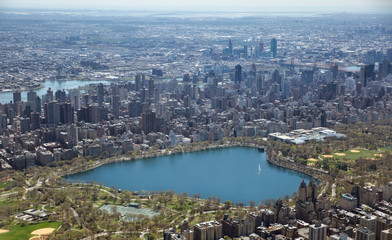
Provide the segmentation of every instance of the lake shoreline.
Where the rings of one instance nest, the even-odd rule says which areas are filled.
[[[264,161],[272,166],[281,168],[281,171],[285,169],[296,172],[295,174],[303,174],[301,178],[304,179],[314,179],[321,190],[319,194],[324,194],[328,187],[330,179],[329,173],[321,169],[312,168],[295,162],[292,160],[282,156],[280,153],[276,153],[271,149],[271,145],[266,142],[257,143],[235,139],[235,140],[232,139],[222,144],[222,142],[218,142],[215,144],[209,144],[205,142],[201,144],[191,144],[184,146],[178,146],[174,148],[144,152],[140,152],[136,156],[134,151],[133,154],[115,156],[108,158],[96,160],[91,160],[78,164],[71,168],[57,174],[66,181],[77,181],[74,183],[85,182],[83,183],[96,182],[96,184],[107,186],[116,186],[112,189],[126,189],[126,187],[109,182],[103,183],[98,183],[93,179],[76,180],[78,177],[73,176],[73,175],[90,171],[107,164],[127,162],[134,160],[145,160],[149,158],[157,158],[174,155],[186,154],[196,152],[208,152],[208,150],[212,150],[230,148],[250,148],[261,153],[265,149],[264,157]],[[292,190],[288,190],[283,192],[282,196],[292,193]],[[157,188],[148,188],[152,191],[158,191]],[[205,196],[211,196],[215,194],[210,193]],[[175,191],[179,192],[184,191],[176,189]],[[137,187],[134,191],[139,191]],[[273,199],[280,198],[274,196]],[[232,200],[230,197],[226,199]],[[135,161],[132,165],[137,163]],[[154,159],[155,162],[158,159]]]
[[[188,153],[205,151],[209,150],[225,148],[236,147],[244,147],[259,148],[259,146],[253,146],[249,144],[229,143],[231,144],[209,145],[205,147],[198,149],[191,148],[184,151],[171,151],[167,149],[162,150],[159,152],[144,152],[141,154],[133,157],[124,155],[115,156],[100,160],[96,160],[90,165],[83,169],[79,169],[76,167],[64,173],[59,173],[59,176],[62,177],[79,173],[85,172],[107,164],[119,162],[124,162],[128,161],[146,159],[148,158],[159,157]]]

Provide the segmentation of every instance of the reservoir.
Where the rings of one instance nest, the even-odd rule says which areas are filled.
[[[269,163],[266,159],[266,152],[259,152],[256,148],[240,147],[231,147],[195,152],[127,161],[107,164],[88,171],[67,176],[66,179],[74,181],[101,183],[106,186],[113,186],[120,189],[134,191],[149,191],[172,190],[177,193],[187,192],[191,196],[197,193],[201,195],[204,199],[210,196],[217,196],[223,201],[229,200],[235,203],[240,202],[247,204],[251,200],[257,203],[269,199],[275,199],[287,195],[291,195],[296,192],[303,178],[307,183],[311,177],[295,171],[279,167]]]

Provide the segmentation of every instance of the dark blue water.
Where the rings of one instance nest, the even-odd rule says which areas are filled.
[[[310,177],[292,170],[285,169],[271,164],[266,161],[266,155],[253,148],[239,147],[232,147],[205,151],[158,157],[108,164],[89,171],[68,176],[67,178],[73,181],[91,182],[102,183],[107,186],[114,186],[121,189],[127,189],[131,191],[148,191],[173,190],[178,193],[186,192],[191,196],[196,193],[200,193],[204,199],[210,196],[218,196],[223,201],[230,200],[234,202],[241,202],[247,204],[251,199],[257,203],[263,200],[280,198],[297,191],[300,183],[303,178],[308,182]],[[261,171],[257,170],[260,163]]]

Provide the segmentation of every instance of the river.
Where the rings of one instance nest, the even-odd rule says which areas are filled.
[[[231,147],[204,151],[157,157],[107,164],[91,170],[64,177],[72,182],[95,182],[125,190],[136,191],[149,191],[172,190],[178,193],[186,192],[191,196],[198,193],[204,198],[211,196],[218,196],[223,202],[229,200],[236,203],[241,202],[247,204],[251,200],[257,203],[263,200],[274,199],[287,195],[291,195],[298,190],[300,182],[304,179],[308,182],[311,177],[298,172],[273,165],[266,160],[266,153],[259,152],[256,148],[240,147]]]
[[[51,88],[54,94],[57,90],[65,90],[77,88],[80,86],[85,86],[91,84],[101,83],[106,84],[110,84],[111,82],[112,81],[102,80],[48,80],[44,82],[43,83],[44,87],[37,90],[35,90],[40,97],[45,94],[49,88]],[[8,103],[13,100],[13,92],[1,92],[0,95],[0,103]],[[27,101],[27,92],[29,91],[22,91],[22,101]]]

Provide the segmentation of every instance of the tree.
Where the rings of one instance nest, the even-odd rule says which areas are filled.
[[[225,204],[225,209],[229,210],[233,205],[233,204],[230,200],[226,200],[228,201],[225,201],[224,206]]]
[[[199,199],[203,196],[199,193],[195,193],[193,196],[194,198]]]
[[[148,238],[148,240],[153,240],[157,239],[156,235],[153,233],[149,233]]]
[[[251,200],[248,202],[250,207],[253,208],[257,205],[256,204],[255,201]]]

